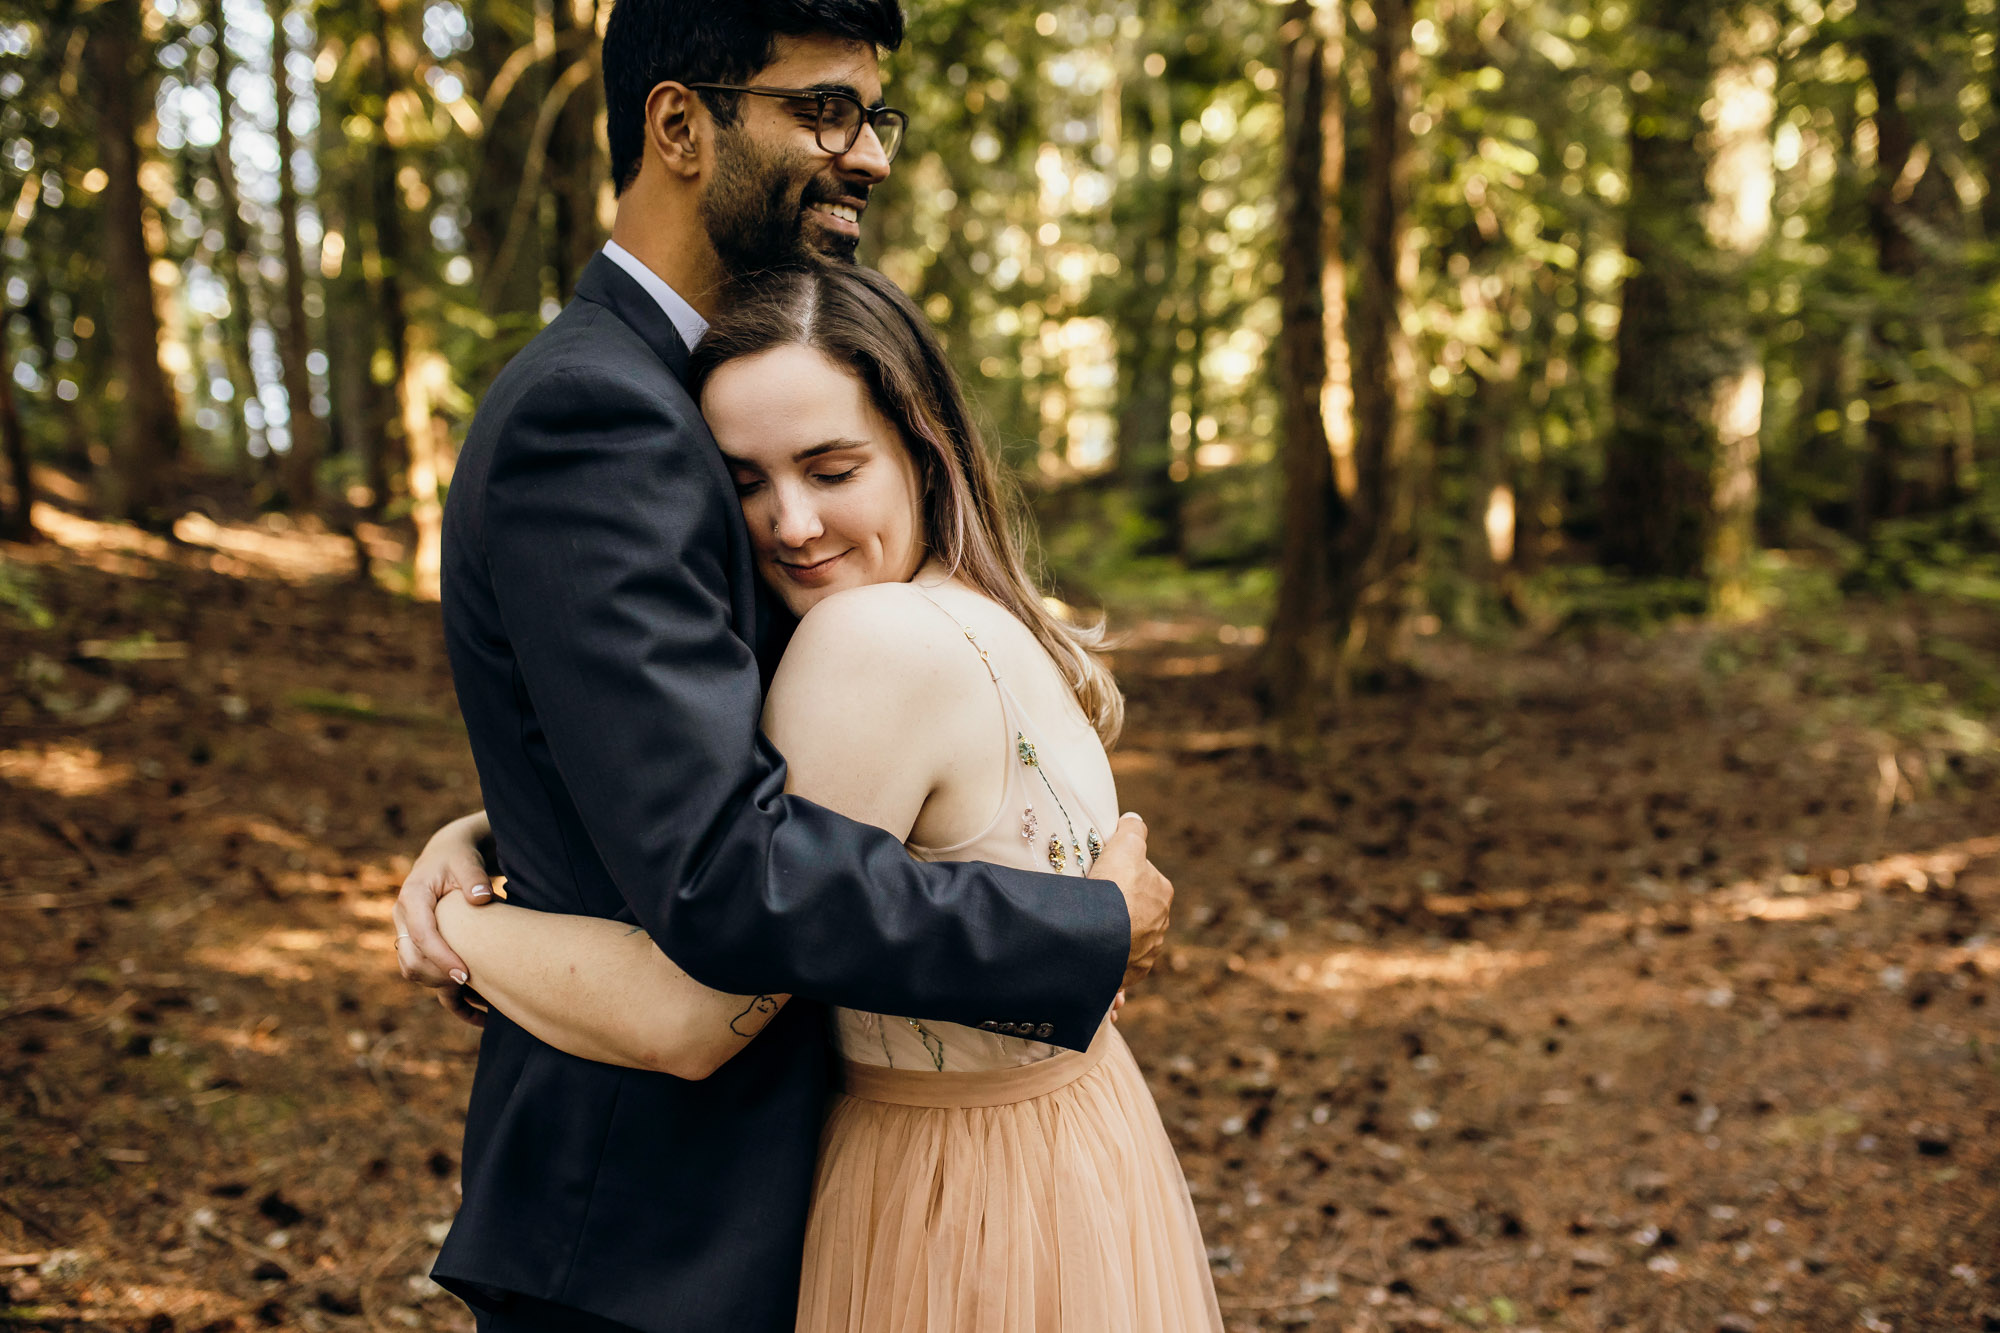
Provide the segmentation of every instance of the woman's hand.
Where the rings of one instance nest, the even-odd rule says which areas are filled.
[[[437,902],[449,893],[460,892],[470,904],[482,905],[493,900],[478,843],[491,833],[487,817],[482,810],[445,825],[432,836],[404,881],[392,913],[397,937],[395,946],[400,973],[405,979],[437,991],[439,1002],[460,1018],[478,1027],[484,1024],[484,1013],[469,1001],[467,966],[446,942],[437,925]]]

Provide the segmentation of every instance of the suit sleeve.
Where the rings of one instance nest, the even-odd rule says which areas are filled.
[[[762,694],[756,658],[732,622],[728,554],[739,517],[724,468],[705,430],[650,393],[585,367],[558,373],[517,405],[497,446],[485,493],[484,554],[524,687],[562,779],[624,900],[666,954],[703,984],[732,994],[791,993],[851,1008],[978,1025],[986,1021],[1045,1030],[1044,1039],[1075,1049],[1087,1045],[1122,978],[1130,939],[1124,900],[1112,885],[979,863],[919,863],[889,834],[784,793],[785,764],[758,730]]]

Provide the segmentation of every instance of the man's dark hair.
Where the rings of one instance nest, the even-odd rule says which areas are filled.
[[[602,59],[612,180],[620,194],[636,179],[645,148],[645,104],[653,88],[663,81],[745,83],[774,60],[779,36],[828,36],[865,42],[890,51],[901,45],[905,27],[899,0],[617,0],[606,25]],[[739,98],[725,94],[702,94],[718,123],[733,124]]]

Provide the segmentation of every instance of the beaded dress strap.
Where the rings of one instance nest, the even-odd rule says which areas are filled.
[[[1060,773],[1052,775],[1030,733],[1036,730],[1025,709],[1001,677],[975,632],[915,583],[910,586],[957,626],[982,660],[1000,696],[1004,716],[1014,735],[1013,762],[1034,778],[1023,778],[1031,788],[1036,777],[1056,807],[1045,846],[1039,841],[1044,823],[1031,798],[1022,808],[1020,829],[1022,838],[1042,851],[1052,872],[1086,874],[1103,849],[1102,836],[1093,824],[1078,825],[1056,784],[1059,780],[1082,809],[1075,786]]]
[[[1001,678],[986,649],[979,643],[975,630],[961,621],[919,585],[912,583],[910,587],[921,597],[954,623],[968,642],[978,654],[990,677],[996,685],[1000,684]]]

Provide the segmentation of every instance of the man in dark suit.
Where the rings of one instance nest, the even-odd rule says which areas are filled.
[[[738,275],[774,265],[850,260],[871,188],[886,176],[903,118],[882,105],[877,54],[902,38],[897,0],[619,0],[605,36],[604,71],[618,218],[612,241],[581,276],[575,299],[503,372],[479,408],[460,457],[446,513],[443,617],[454,677],[511,898],[532,908],[632,920],[695,979],[727,993],[782,994],[870,1011],[922,1015],[1085,1046],[1123,981],[1143,973],[1158,946],[1172,889],[1145,860],[1143,825],[1125,820],[1090,882],[974,864],[921,865],[890,836],[784,794],[784,762],[759,735],[760,657],[773,632],[728,474],[683,384],[689,352]],[[818,1007],[794,1001],[735,1059],[702,1083],[577,1060],[542,1043],[495,1012],[486,1023],[466,1127],[462,1205],[434,1275],[476,1308],[481,1330],[704,1330],[773,1333],[792,1328],[804,1222],[829,1065]],[[411,881],[397,902],[399,962],[413,979],[450,986],[466,977],[435,929],[436,884]]]

